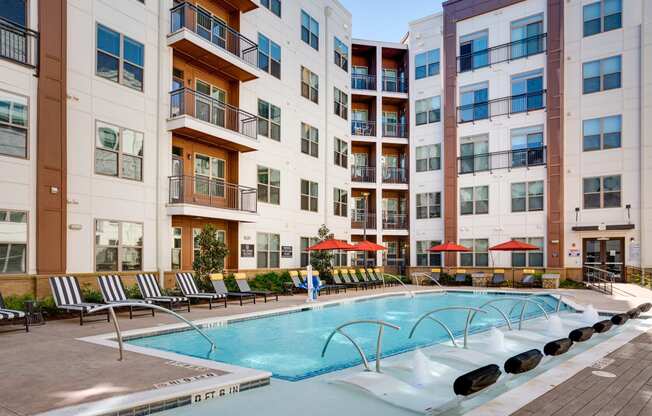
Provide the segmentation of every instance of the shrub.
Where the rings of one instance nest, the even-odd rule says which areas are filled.
[[[27,294],[23,295],[12,295],[4,298],[5,308],[8,309],[23,311],[25,310],[25,302],[27,301],[34,300],[34,296],[31,294]]]
[[[132,299],[142,299],[142,296],[139,289],[137,284],[133,284],[135,285],[125,287],[125,294],[127,298]]]
[[[82,297],[85,302],[94,303],[103,303],[103,297],[100,291],[93,288],[90,283],[83,284],[81,289]]]
[[[319,271],[321,280],[330,278],[332,275],[332,261],[334,256],[332,250],[323,250],[321,251],[313,251],[310,255],[310,262],[313,269]],[[326,225],[322,225],[319,229],[317,238],[320,242],[326,240],[334,238],[332,234]]]
[[[223,271],[225,257],[229,254],[229,250],[224,242],[218,240],[216,228],[212,224],[207,224],[197,237],[199,252],[195,257],[193,264],[193,269],[201,290],[207,290],[212,286],[209,280],[209,275],[213,273],[219,273]]]
[[[291,279],[288,272],[286,271],[281,273],[271,272],[257,275],[256,277],[248,282],[253,290],[264,290],[271,291],[277,293],[282,292],[284,287],[284,283],[291,282]]]
[[[66,313],[62,310],[58,309],[54,300],[53,296],[48,296],[38,302],[40,308],[43,313],[49,317],[55,317],[64,313]]]
[[[229,275],[224,277],[224,281],[227,288],[229,292],[235,292],[239,291],[237,284],[233,275]]]
[[[560,281],[560,288],[569,289],[587,289],[587,287],[583,284],[581,282],[577,282],[573,280],[567,279],[565,279]]]

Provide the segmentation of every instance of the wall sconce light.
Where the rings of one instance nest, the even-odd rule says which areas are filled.
[[[631,204],[628,204],[624,207],[627,209],[628,223],[631,223]]]
[[[579,215],[580,209],[581,208],[577,207],[575,209],[575,221],[578,222]]]

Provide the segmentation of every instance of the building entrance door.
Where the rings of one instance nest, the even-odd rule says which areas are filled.
[[[586,275],[587,267],[594,267],[614,273],[617,281],[621,282],[625,281],[625,270],[624,257],[625,251],[624,242],[625,238],[585,238],[583,241],[583,275]]]

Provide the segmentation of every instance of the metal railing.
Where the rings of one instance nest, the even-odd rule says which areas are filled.
[[[408,183],[407,169],[403,168],[395,167],[382,167],[382,179],[383,183],[394,184],[404,184]]]
[[[526,168],[546,165],[547,161],[546,152],[546,146],[541,147],[504,151],[458,157],[458,174],[465,174],[503,169]]]
[[[498,63],[511,61],[536,55],[545,52],[547,47],[547,34],[544,33],[490,48],[469,54],[458,56],[457,61],[457,68],[458,72],[465,72],[487,67]]]
[[[351,229],[365,229],[376,230],[376,212],[368,212],[365,216],[364,210],[353,210],[351,217]],[[366,222],[366,227],[364,226]]]
[[[431,273],[421,272],[413,272],[411,275],[412,278],[424,277],[432,282],[437,286],[441,288],[443,288],[443,287],[439,281],[433,277]],[[421,285],[420,284],[420,280],[415,278],[417,286]]]
[[[376,183],[376,167],[372,166],[365,166],[351,165],[351,179],[353,182],[357,182]]]
[[[382,225],[383,229],[388,230],[408,230],[408,214],[399,214],[383,212]]]
[[[409,133],[408,124],[404,123],[397,123],[383,122],[382,127],[382,133],[383,137],[394,138],[409,138]]]
[[[462,306],[451,306],[449,307],[441,307],[430,311],[422,315],[415,323],[411,330],[408,338],[412,338],[416,329],[420,323],[426,319],[428,319],[443,327],[455,347],[459,347],[452,332],[449,327],[440,320],[431,315],[439,312],[451,310],[460,310],[467,311],[466,321],[464,331],[464,348],[467,348],[468,344],[468,332],[473,317],[478,313],[487,313],[479,308]]]
[[[171,176],[169,179],[169,204],[190,204],[253,213],[257,213],[257,189],[243,186],[205,177],[195,176]]]
[[[219,100],[199,92],[186,88],[182,88],[177,90],[170,92],[170,117],[174,117],[185,115],[201,120],[208,123],[240,133],[252,139],[257,140],[258,121],[258,117],[237,107],[224,103]]]
[[[542,311],[547,321],[549,318],[548,314],[540,303],[526,297],[512,297],[506,296],[487,301],[477,308],[479,309],[483,309],[488,306],[497,311],[502,316],[506,323],[509,330],[512,330],[511,319],[511,314],[517,304],[521,304],[523,305],[519,316],[518,329],[522,330],[522,323],[525,317],[525,312],[527,304],[531,304],[534,305]],[[502,302],[504,301],[513,301],[518,302],[513,305],[508,315],[492,303]],[[471,324],[477,313],[473,313],[470,319]]]
[[[406,79],[401,79],[393,77],[389,77],[383,76],[382,81],[382,87],[383,91],[388,92],[408,93],[408,87]]]
[[[591,289],[596,290],[608,295],[613,295],[613,284],[616,278],[616,274],[607,270],[592,266],[583,265],[583,276],[584,284]]]
[[[372,136],[370,137],[376,136],[376,123],[372,121],[364,121],[352,120],[351,125],[351,134],[358,136]]]
[[[258,45],[254,42],[228,26],[225,22],[214,17],[208,13],[198,8],[192,4],[184,2],[174,7],[170,10],[171,16],[171,34],[185,28],[197,34],[219,48],[226,51],[250,65],[258,67]]]
[[[458,123],[474,122],[479,120],[490,119],[498,116],[525,113],[545,109],[546,105],[546,90],[542,90],[533,92],[505,97],[492,100],[465,105],[457,107],[458,117]]]
[[[34,68],[38,68],[39,38],[39,33],[23,26],[0,17],[0,57],[7,60]]]
[[[352,74],[351,83],[351,88],[359,90],[376,90],[376,76],[374,75]]]

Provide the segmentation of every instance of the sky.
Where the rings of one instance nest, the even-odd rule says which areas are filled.
[[[352,13],[353,19],[352,33],[355,38],[394,42],[399,42],[403,35],[407,32],[408,22],[431,14],[441,10],[442,0],[338,0]]]

